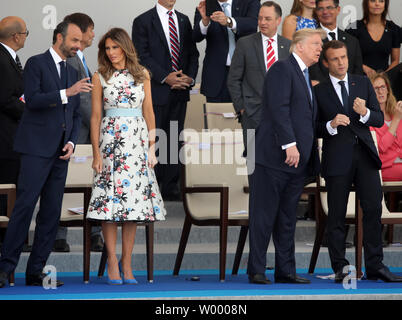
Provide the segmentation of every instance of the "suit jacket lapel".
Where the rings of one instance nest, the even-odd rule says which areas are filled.
[[[161,22],[158,15],[156,7],[155,7],[153,11],[152,22],[155,30],[161,39],[164,45],[168,52],[169,52],[169,47]]]
[[[349,104],[349,108],[350,116],[356,116],[360,117],[355,111],[354,113],[353,106],[354,100],[356,99],[357,95],[357,82],[351,74],[348,74],[349,88],[349,98],[348,100]]]
[[[329,77],[327,82],[329,95],[330,95],[330,100],[338,102],[336,103],[338,110],[338,112],[345,114],[346,113],[341,100],[340,100],[338,95],[330,79]]]
[[[180,48],[179,57],[183,50],[184,38],[184,30],[185,32],[184,21],[182,16],[178,11],[174,11],[176,12],[177,20],[178,20],[179,36],[179,42]]]
[[[10,62],[18,73],[19,74],[21,74],[21,72],[18,67],[15,60],[14,59],[5,47],[1,44],[0,43],[0,48],[7,56],[8,57],[9,57]]]
[[[254,39],[254,44],[257,56],[257,59],[260,66],[260,69],[263,75],[265,76],[266,70],[264,54],[264,49],[262,43],[262,37],[260,32],[259,32],[255,34]]]
[[[48,49],[45,53],[45,57],[48,63],[47,64],[48,67],[51,73],[55,80],[55,82],[60,90],[63,89],[61,85],[61,80],[58,72],[54,61],[52,56],[49,50]]]
[[[285,49],[283,38],[279,35],[278,36],[278,60],[282,60],[289,56],[289,52],[286,50]]]

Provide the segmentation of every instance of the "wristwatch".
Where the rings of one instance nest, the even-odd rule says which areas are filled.
[[[227,17],[227,26],[231,28],[232,28],[233,24],[233,22],[231,18],[232,17]]]

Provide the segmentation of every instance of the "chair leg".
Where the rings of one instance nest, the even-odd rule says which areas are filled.
[[[362,276],[362,258],[363,236],[363,230],[362,215],[363,215],[359,200],[357,200],[356,203],[356,224],[355,222],[356,230],[356,237],[357,243],[355,248],[356,270],[356,275],[359,280]]]
[[[248,232],[248,226],[241,226],[238,243],[235,256],[234,262],[233,264],[232,275],[237,275],[238,273],[239,267],[245,244]]]
[[[315,239],[312,253],[308,272],[313,275],[315,268],[318,258],[320,249],[324,235],[326,227],[326,220],[321,218],[321,221],[318,221],[316,227],[316,235]]]
[[[392,244],[393,242],[393,241],[394,225],[389,224],[388,226],[387,224],[388,230],[388,236],[387,240],[388,244]]]
[[[316,194],[314,198],[315,202],[315,209],[316,231],[316,235],[313,249],[308,272],[311,274],[315,273],[314,272],[320,249],[324,235],[326,227],[326,217],[323,211],[319,194]]]
[[[104,274],[106,266],[107,258],[107,249],[106,245],[104,245],[103,249],[99,266],[98,271],[98,277],[102,277]]]
[[[14,286],[15,284],[15,275],[14,270],[9,276],[9,282],[10,286]]]
[[[83,236],[84,240],[83,247],[84,255],[83,253],[84,275],[84,283],[89,283],[90,262],[90,248],[91,244],[90,231],[91,226],[87,219],[84,216],[83,229]]]
[[[220,196],[220,204],[221,208],[220,209],[220,248],[219,253],[220,257],[219,278],[221,282],[225,282],[226,259],[227,247],[227,243],[228,221],[228,205],[229,199],[228,188],[223,190]]]
[[[190,219],[186,217],[184,223],[181,237],[177,255],[174,268],[173,275],[176,276],[180,273],[179,272],[184,254],[186,246],[190,232],[192,223],[191,223]]]
[[[146,242],[147,262],[147,272],[148,282],[152,283],[153,281],[153,268],[154,270],[153,263],[153,259],[154,251],[153,253],[154,247],[154,226],[153,222],[149,222],[151,223],[146,223],[145,227],[146,235]]]

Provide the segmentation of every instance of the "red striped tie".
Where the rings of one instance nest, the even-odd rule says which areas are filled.
[[[172,67],[173,71],[178,71],[179,69],[179,57],[180,47],[179,40],[177,32],[177,30],[172,14],[173,16],[173,11],[168,11],[169,17],[169,27],[170,43],[171,55]]]
[[[267,47],[267,71],[269,70],[272,65],[276,62],[276,59],[274,49],[272,45],[272,44],[274,41],[274,39],[268,39],[267,42],[268,46]]]

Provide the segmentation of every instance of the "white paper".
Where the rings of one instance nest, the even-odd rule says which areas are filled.
[[[72,214],[78,214],[80,215],[84,213],[83,211],[83,207],[77,207],[75,208],[68,208],[69,213]]]
[[[235,211],[227,213],[230,215],[236,215],[247,214],[247,211],[245,210],[238,210],[240,211]]]
[[[228,113],[225,113],[221,114],[225,117],[223,118],[234,118],[237,116],[232,112]]]

